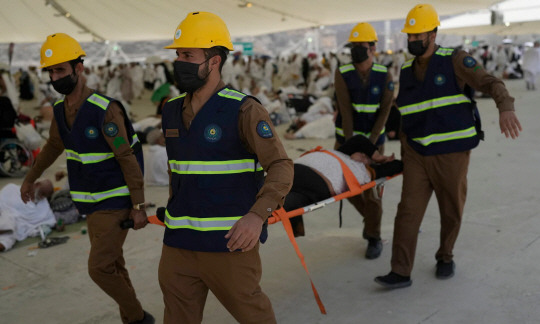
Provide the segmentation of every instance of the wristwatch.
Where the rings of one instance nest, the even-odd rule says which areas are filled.
[[[145,203],[141,203],[133,205],[133,209],[141,211],[144,211],[145,209]]]

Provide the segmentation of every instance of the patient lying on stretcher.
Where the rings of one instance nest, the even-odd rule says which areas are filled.
[[[304,155],[294,161],[294,178],[291,190],[285,199],[283,208],[287,211],[295,210],[342,193],[348,190],[340,162],[333,156],[323,152],[316,151]],[[361,135],[357,135],[350,138],[338,150],[328,150],[340,158],[350,169],[360,184],[364,184],[376,179],[397,174],[403,170],[402,161],[394,159],[394,155],[386,156],[379,153],[376,146],[371,143],[367,138]],[[295,236],[304,236],[304,229],[302,216],[290,218]]]

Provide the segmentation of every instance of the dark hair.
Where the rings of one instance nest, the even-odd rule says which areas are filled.
[[[205,56],[207,60],[211,58],[212,57],[217,55],[221,57],[221,62],[219,67],[219,71],[221,74],[222,68],[226,60],[229,53],[229,51],[227,48],[220,46],[214,46],[216,47],[209,48],[205,48],[203,49]]]
[[[79,63],[83,64],[84,60],[83,61],[82,56],[81,56],[76,59],[74,59],[70,61],[69,62],[72,67],[73,71],[75,71],[75,66]]]

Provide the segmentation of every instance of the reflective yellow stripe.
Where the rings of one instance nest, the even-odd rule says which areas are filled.
[[[166,216],[164,222],[167,227],[173,229],[189,229],[199,231],[217,231],[230,230],[232,227],[242,216],[220,217],[199,218],[199,217],[186,216],[174,217],[166,210],[165,212]]]
[[[90,153],[80,154],[72,150],[70,150],[66,149],[66,158],[69,160],[73,160],[79,162],[83,164],[88,164],[101,162],[110,158],[114,157],[114,153]]]
[[[104,110],[106,110],[110,102],[109,100],[99,95],[94,93],[86,100],[98,106]]]
[[[339,69],[340,73],[342,73],[342,74],[353,70],[355,69],[353,64],[345,64],[347,65],[340,66]]]
[[[375,113],[379,107],[379,104],[360,104],[352,103],[353,106],[357,112],[362,113]]]
[[[388,70],[386,66],[379,64],[373,64],[372,69],[373,70],[379,72],[387,72]]]
[[[255,166],[255,160],[251,159],[245,159],[243,160],[215,161],[183,161],[169,160],[169,164],[171,172],[179,174],[229,174],[249,172],[262,171],[262,167],[258,162]]]
[[[470,128],[453,132],[432,134],[424,137],[413,138],[413,142],[414,141],[424,146],[427,146],[433,143],[442,142],[460,139],[465,138],[469,138],[474,136],[477,134],[476,130],[474,126],[470,127]]]
[[[66,159],[76,161],[84,164],[88,164],[101,162],[114,157],[114,153],[110,152],[98,153],[79,153],[73,150],[66,149]],[[137,134],[132,135],[132,141],[131,148],[139,141]]]
[[[353,135],[362,135],[368,138],[370,137],[371,133],[365,133],[358,131],[353,131]],[[342,128],[335,127],[336,133],[338,135],[342,137],[344,137],[344,133]],[[381,131],[380,133],[381,135],[385,133],[385,126]]]
[[[411,104],[398,108],[402,116],[408,115],[409,114],[422,112],[431,109],[439,108],[451,105],[463,103],[471,103],[470,99],[466,96],[462,94],[457,95],[437,98],[431,99],[418,103]]]
[[[441,47],[434,53],[437,55],[444,56],[448,56],[452,55],[452,54],[454,50],[453,48],[445,48]]]
[[[182,93],[184,94],[181,94],[178,96],[170,99],[166,102],[171,102],[177,99],[185,97],[187,93]]]
[[[411,66],[414,60],[415,59],[411,59],[409,60],[404,63],[403,64],[401,68],[402,69],[403,69],[407,68]]]
[[[95,203],[107,199],[114,197],[123,196],[130,196],[129,190],[127,186],[124,186],[101,192],[91,193],[93,192],[70,191],[71,196],[73,201],[91,203]]]
[[[217,93],[219,96],[227,98],[236,100],[241,101],[246,95],[237,91],[226,88]]]

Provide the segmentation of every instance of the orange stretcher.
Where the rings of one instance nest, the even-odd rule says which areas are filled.
[[[282,208],[273,212],[271,216],[267,219],[269,224],[273,224],[281,221],[286,232],[302,264],[309,278],[315,299],[322,314],[326,314],[326,310],[310,276],[304,257],[299,248],[293,233],[292,227],[290,222],[290,218],[308,213],[309,212],[319,209],[329,204],[351,197],[361,194],[366,190],[373,188],[399,175],[399,174],[374,180],[368,183],[361,185],[356,178],[350,169],[343,161],[343,160],[333,153],[323,149],[319,145],[318,147],[303,154],[307,154],[316,151],[323,152],[332,156],[338,160],[340,164],[349,190],[337,195],[307,206],[293,210],[287,212]]]
[[[268,224],[274,224],[281,221],[286,232],[309,278],[314,296],[322,314],[327,314],[324,305],[312,280],[306,265],[304,257],[299,248],[293,233],[292,227],[290,222],[290,218],[308,213],[321,208],[329,204],[351,197],[361,194],[366,190],[373,188],[401,174],[401,173],[391,176],[377,179],[365,184],[361,185],[356,178],[348,166],[336,154],[318,147],[303,154],[307,154],[315,151],[327,153],[338,160],[341,166],[349,190],[337,195],[307,206],[293,210],[287,212],[282,208],[273,212],[268,219]],[[165,226],[163,222],[155,215],[148,217],[149,223]]]

